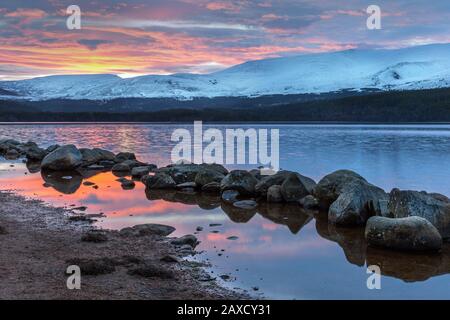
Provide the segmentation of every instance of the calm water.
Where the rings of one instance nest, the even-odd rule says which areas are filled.
[[[25,165],[17,161],[1,160],[0,165],[0,189],[19,189],[23,195],[41,198],[56,205],[87,205],[89,213],[105,212],[107,217],[98,223],[102,227],[116,229],[142,223],[161,223],[176,226],[175,237],[194,232],[198,225],[205,229],[197,235],[202,242],[198,249],[205,251],[195,259],[210,259],[213,275],[230,275],[233,280],[223,282],[226,286],[250,289],[256,286],[265,297],[296,299],[391,299],[450,299],[450,249],[448,244],[441,255],[411,255],[367,248],[362,230],[338,230],[328,225],[324,213],[307,214],[289,206],[272,205],[259,207],[254,213],[222,205],[217,197],[201,197],[197,194],[177,192],[154,192],[146,194],[143,185],[138,183],[134,190],[124,191],[111,173],[103,173],[92,176],[74,176],[69,182],[56,176],[44,177],[39,173],[29,173]],[[354,170],[371,182],[389,191],[394,187],[440,192],[450,197],[450,126],[322,125],[256,125],[252,128],[280,128],[280,162],[283,169],[295,170],[316,180],[333,171],[344,168]],[[34,125],[0,125],[0,138],[9,137],[24,141],[30,139],[44,145],[73,143],[80,147],[99,147],[115,151],[133,151],[140,159],[162,166],[168,164],[173,143],[169,140],[173,130],[182,127],[190,129],[190,125],[131,125],[127,124],[59,125]],[[381,290],[367,290],[366,265],[379,264],[383,273]],[[98,190],[82,185],[87,179],[99,185]],[[244,125],[216,126],[220,129],[248,126]],[[53,188],[43,187],[44,180],[54,184]],[[231,236],[237,236],[238,240],[226,240]],[[209,224],[221,224],[212,228]]]

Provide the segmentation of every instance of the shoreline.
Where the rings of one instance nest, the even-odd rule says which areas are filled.
[[[114,300],[129,299],[133,300],[150,299],[154,300],[203,299],[247,299],[248,295],[221,287],[203,268],[206,264],[182,260],[190,252],[182,251],[171,243],[168,237],[148,234],[144,235],[126,235],[118,231],[104,230],[97,232],[97,228],[91,224],[91,219],[72,220],[74,212],[68,209],[46,205],[41,200],[29,199],[9,191],[2,190],[0,194],[2,205],[0,212],[0,280],[2,284],[0,291],[0,299],[83,299],[110,299]],[[74,263],[78,260],[81,268],[81,290],[68,290],[66,284],[69,274],[65,273],[68,266]],[[81,241],[85,235],[103,233],[108,241],[96,242],[95,236],[88,241]]]

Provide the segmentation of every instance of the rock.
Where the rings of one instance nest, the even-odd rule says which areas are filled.
[[[90,149],[85,148],[81,148],[79,149],[82,155],[83,159],[83,166],[87,166],[98,163],[101,161],[112,161],[115,159],[115,155],[112,152],[98,148]]]
[[[197,186],[195,182],[187,182],[185,183],[179,184],[175,187],[178,189],[195,189]]]
[[[201,191],[207,193],[220,193],[221,189],[220,187],[220,183],[218,182],[211,182],[207,184],[202,186]]]
[[[292,173],[285,179],[281,186],[281,193],[284,201],[289,202],[296,202],[308,195],[309,195],[309,192],[302,182],[297,174]]]
[[[196,164],[181,164],[177,165],[172,165],[162,168],[157,169],[155,173],[162,173],[167,174],[172,177],[176,184],[180,184],[188,182],[194,182],[196,176],[200,171],[205,170],[204,166],[202,167]]]
[[[240,194],[238,191],[232,190],[227,190],[222,193],[221,198],[224,202],[231,204],[240,200],[237,198],[241,195]]]
[[[105,167],[101,165],[93,164],[94,165],[90,165],[86,167],[87,170],[98,171],[104,170],[105,168]]]
[[[112,168],[116,163],[114,161],[108,160],[102,160],[98,162],[98,164],[104,167],[108,168]]]
[[[92,230],[87,232],[82,236],[81,241],[86,242],[92,242],[96,243],[105,242],[108,240],[106,233],[99,230]]]
[[[173,179],[172,177],[167,174],[162,173],[158,173],[153,176],[144,176],[145,180],[144,178],[142,181],[146,186],[149,189],[168,189],[175,188],[177,184],[176,183]]]
[[[395,218],[402,218],[412,216],[418,216],[424,218],[433,224],[437,229],[445,240],[450,239],[450,202],[447,197],[437,194],[429,194],[425,192],[409,191],[402,191],[398,189],[393,189],[390,194],[387,217],[388,216]]]
[[[1,226],[0,227],[0,235],[8,234],[7,233],[7,232],[5,228]]]
[[[78,149],[73,145],[65,145],[67,146],[62,146],[45,156],[46,157],[42,160],[41,169],[59,170],[63,171],[64,170],[72,170],[76,168],[81,165],[82,161],[82,155]]]
[[[115,267],[117,263],[115,260],[108,258],[84,259],[77,258],[66,261],[66,264],[71,265],[75,265],[80,267],[81,273],[83,275],[93,275],[91,276],[107,274],[111,273],[115,271]]]
[[[161,261],[171,263],[180,263],[181,261],[182,260],[177,257],[173,255],[167,255],[163,257],[162,256]]]
[[[356,179],[350,182],[340,188],[341,193],[337,199],[332,204],[329,209],[328,214],[329,222],[343,227],[352,226],[358,226],[365,225],[366,221],[372,216],[378,215],[379,216],[385,215],[387,211],[388,196],[382,189],[372,185],[365,181]]]
[[[420,217],[415,216],[411,217],[394,219],[383,217],[373,217],[369,219],[366,226],[365,235],[367,241],[369,245],[383,247],[391,249],[413,251],[436,251],[441,249],[442,245],[442,239],[437,229],[427,220]]]
[[[94,183],[89,181],[85,181],[84,183],[83,181],[83,185],[88,186],[93,186],[96,184]]]
[[[217,171],[206,169],[199,172],[198,172],[195,178],[195,182],[200,188],[208,184],[213,182],[220,183],[224,177],[225,176],[221,173]]]
[[[314,209],[318,208],[319,204],[318,200],[313,196],[312,195],[308,195],[300,200],[299,202],[301,206],[305,209]]]
[[[221,191],[233,190],[238,191],[242,195],[253,195],[255,192],[255,185],[259,182],[256,178],[248,172],[243,170],[233,170],[226,176],[222,179],[221,184]]]
[[[287,178],[293,174],[297,175],[298,178],[302,183],[308,191],[308,195],[312,193],[316,185],[315,181],[312,179],[295,172],[289,171],[280,171],[273,175],[265,176],[259,181],[255,187],[256,193],[263,198],[267,198],[267,193],[269,188],[274,185],[282,185]]]
[[[278,203],[283,202],[283,197],[281,191],[281,186],[279,185],[273,185],[269,187],[267,191],[267,202],[274,203]]]
[[[10,149],[6,152],[5,157],[8,160],[15,160],[19,158],[20,157],[20,153],[16,150],[14,149]]]
[[[257,206],[257,205],[256,201],[252,200],[244,200],[242,201],[238,201],[233,203],[233,207],[234,205],[235,207],[247,210],[255,209]]]
[[[124,236],[149,236],[147,235],[155,236],[159,236],[164,237],[169,235],[176,230],[174,227],[165,225],[155,224],[143,224],[141,225],[137,225],[132,227],[128,227],[120,230],[120,234]]]
[[[49,146],[46,150],[47,153],[50,153],[54,151],[60,147],[60,145],[57,144]]]
[[[367,182],[363,177],[352,171],[346,170],[339,170],[328,175],[321,179],[317,185],[314,190],[314,195],[319,201],[323,205],[328,208],[339,196],[342,192],[342,188],[351,182],[355,181],[355,180]]]
[[[234,241],[240,239],[236,236],[231,236],[227,238],[227,240],[231,240]]]
[[[127,160],[136,160],[136,157],[134,153],[126,152],[120,152],[114,157],[113,161],[117,163],[121,163]]]
[[[261,170],[259,169],[253,169],[248,172],[258,180],[260,180],[264,177],[261,174]]]
[[[215,171],[220,173],[224,176],[228,174],[229,172],[226,168],[219,164],[208,164],[204,163],[199,165],[201,169],[205,169]]]
[[[198,239],[193,235],[186,235],[179,238],[172,239],[170,242],[172,244],[178,246],[188,245],[194,248],[199,244]]]
[[[131,190],[135,188],[135,182],[131,180],[125,179],[123,179],[121,183],[121,187],[125,190]]]
[[[134,167],[131,171],[131,173],[132,177],[139,178],[140,178],[145,175],[148,175],[150,171],[150,168],[147,166],[141,166],[137,167]]]
[[[36,146],[32,146],[26,150],[25,154],[27,158],[28,159],[34,161],[39,161],[43,160],[48,153],[43,149]]]
[[[197,226],[196,229],[197,232],[199,232],[203,231],[203,227],[199,226]]]
[[[139,161],[135,160],[126,160],[121,163],[124,165],[126,165],[131,169],[138,167],[149,167],[148,165]],[[150,168],[149,169],[150,171]]]
[[[150,262],[146,262],[133,268],[131,268],[128,272],[128,274],[133,275],[135,275],[147,278],[152,278],[171,279],[174,277],[173,272],[169,270],[167,270],[157,265],[153,264]]]
[[[127,164],[119,163],[117,164],[112,167],[112,171],[115,172],[129,172],[131,171],[130,167]]]

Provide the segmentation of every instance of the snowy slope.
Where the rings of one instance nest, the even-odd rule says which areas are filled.
[[[249,62],[218,72],[206,75],[190,74],[179,74],[163,76],[151,75],[125,79],[112,75],[80,75],[43,77],[29,80],[0,82],[0,88],[14,92],[29,99],[43,100],[56,98],[77,99],[91,99],[95,100],[136,97],[143,98],[174,98],[182,100],[197,97],[240,96],[258,96],[274,94],[324,93],[348,89],[360,90],[366,88],[376,88],[384,90],[402,90],[450,87],[450,44],[438,44],[395,50],[355,50],[269,59]]]

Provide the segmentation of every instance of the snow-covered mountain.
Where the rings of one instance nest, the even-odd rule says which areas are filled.
[[[204,75],[194,74],[152,75],[123,79],[115,75],[79,75],[51,76],[19,81],[0,81],[0,88],[5,92],[13,92],[25,99],[42,100],[61,98],[68,99],[84,99],[99,100],[121,98],[172,98],[183,100],[197,97],[258,96],[278,94],[324,93],[345,90],[363,90],[367,88],[386,90],[402,90],[450,87],[450,44],[438,44],[394,50],[354,50],[268,59],[244,63],[219,72]]]

